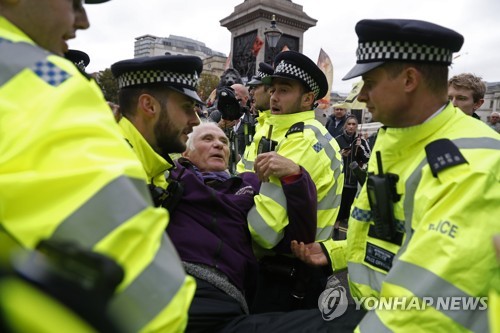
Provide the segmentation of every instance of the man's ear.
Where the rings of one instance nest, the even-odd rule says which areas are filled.
[[[152,96],[148,94],[141,94],[138,99],[138,108],[145,116],[150,117],[154,117],[156,113],[159,109],[159,104],[157,100]]]
[[[422,77],[420,72],[414,68],[412,67],[408,67],[403,70],[404,90],[407,92],[411,92],[415,90],[418,86],[422,80]]]
[[[302,95],[302,103],[304,107],[305,105],[305,109],[309,110],[314,103],[315,101],[315,94],[312,92],[307,92]]]
[[[480,99],[479,101],[474,103],[473,108],[474,112],[475,111],[480,108],[483,103],[484,103],[484,99]]]

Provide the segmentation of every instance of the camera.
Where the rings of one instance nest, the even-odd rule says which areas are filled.
[[[245,112],[245,108],[241,106],[237,98],[236,97],[234,89],[227,87],[223,87],[219,92],[217,98],[218,102],[217,103],[217,109],[220,111],[222,119],[231,121],[239,119]]]

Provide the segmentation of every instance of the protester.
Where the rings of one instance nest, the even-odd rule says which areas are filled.
[[[360,332],[404,331],[447,332],[475,331],[488,332],[487,312],[477,307],[468,307],[464,302],[487,296],[490,283],[498,267],[491,245],[492,237],[500,232],[499,207],[500,143],[499,136],[485,124],[468,116],[448,101],[448,67],[452,61],[454,52],[459,51],[463,43],[463,36],[452,30],[424,21],[396,19],[383,20],[362,20],[355,26],[359,40],[357,64],[343,79],[361,76],[365,83],[358,97],[359,102],[364,102],[376,121],[380,121],[387,126],[380,129],[368,167],[371,174],[355,200],[349,223],[347,242],[324,241],[324,253],[319,244],[305,244],[292,243],[293,252],[307,262],[327,265],[336,270],[348,267],[351,294],[359,300],[363,297],[380,302],[401,302],[401,306],[391,306],[388,311],[374,305],[357,327]],[[413,302],[421,305],[423,299],[427,299],[426,306],[411,310],[405,306]],[[454,307],[437,305],[452,301],[452,297],[463,301]]]
[[[33,249],[44,239],[75,244],[85,250],[92,250],[114,259],[124,270],[124,277],[107,309],[120,314],[120,324],[128,331],[182,331],[186,324],[187,309],[195,289],[194,279],[186,276],[175,251],[164,232],[169,219],[163,210],[153,208],[146,185],[144,172],[139,162],[122,136],[97,84],[89,80],[69,61],[62,57],[68,48],[67,41],[75,36],[76,31],[90,27],[82,1],[52,1],[27,0],[23,1],[0,1],[0,85],[1,142],[0,149],[0,230],[9,235],[24,248]],[[60,322],[47,316],[46,320],[52,331],[59,329]],[[87,288],[93,288],[92,281],[100,281],[99,275],[106,272],[100,271],[90,280],[85,280]],[[65,266],[69,275],[75,267]]]
[[[257,277],[257,261],[253,253],[251,240],[246,219],[247,214],[254,204],[254,197],[259,193],[260,183],[255,173],[243,173],[240,177],[232,176],[227,171],[229,159],[229,140],[223,131],[214,123],[204,123],[194,128],[187,143],[187,149],[176,163],[176,168],[171,170],[170,181],[177,183],[182,190],[178,204],[170,211],[171,219],[167,231],[180,255],[187,272],[197,279],[197,290],[189,314],[188,331],[217,331],[217,327],[240,315],[249,314],[247,300],[252,299]],[[301,210],[310,214],[314,213],[316,198],[315,187],[306,171],[290,160],[276,155],[276,165],[269,173],[283,179],[295,179],[283,186],[290,205],[301,203]],[[314,233],[315,226],[304,222],[305,215],[290,216],[291,224],[296,225],[297,231],[292,237],[296,237],[303,233]]]

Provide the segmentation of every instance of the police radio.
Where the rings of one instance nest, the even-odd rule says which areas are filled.
[[[376,155],[378,170],[378,176],[371,172],[367,179],[367,188],[368,198],[374,222],[373,230],[377,238],[392,242],[396,236],[396,222],[393,209],[393,203],[398,202],[401,196],[397,193],[396,184],[399,179],[398,175],[389,173],[384,174],[383,172],[382,161],[380,151],[376,151]]]
[[[268,152],[273,151],[276,149],[278,142],[274,140],[271,139],[272,133],[273,125],[270,125],[268,133],[268,137],[263,137],[260,139],[257,151],[257,154],[265,153]]]

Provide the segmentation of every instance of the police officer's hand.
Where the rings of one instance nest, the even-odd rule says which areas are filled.
[[[328,260],[321,247],[320,243],[313,243],[305,244],[302,242],[298,243],[297,241],[293,240],[291,243],[291,250],[294,255],[306,264],[314,266],[324,266],[328,264]]]
[[[254,169],[260,181],[267,182],[270,176],[274,176],[280,178],[286,176],[297,175],[301,173],[300,167],[293,161],[278,154],[274,151],[270,152],[259,154],[256,158],[254,165]]]

